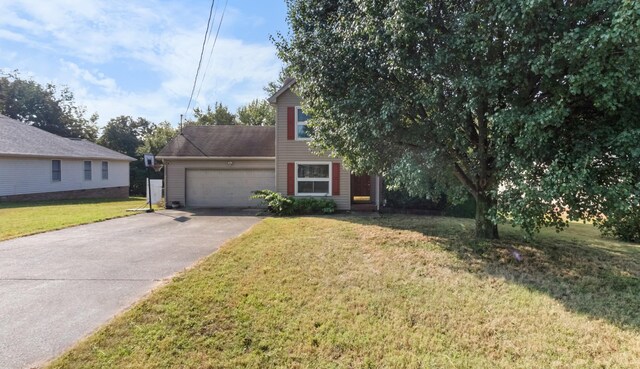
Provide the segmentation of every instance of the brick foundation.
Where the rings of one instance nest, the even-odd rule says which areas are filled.
[[[120,187],[98,188],[67,191],[26,194],[4,196],[0,196],[0,202],[40,201],[49,200],[69,200],[78,199],[101,198],[128,198],[129,194],[129,186],[122,186]]]

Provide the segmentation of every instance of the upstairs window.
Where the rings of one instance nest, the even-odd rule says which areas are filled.
[[[102,164],[102,179],[104,180],[108,180],[109,174],[109,164],[107,161],[103,161]]]
[[[86,181],[90,181],[92,178],[92,174],[91,161],[84,161],[84,178]]]
[[[61,181],[61,161],[59,160],[52,160],[52,181],[57,182]]]
[[[309,140],[311,131],[310,127],[308,127],[309,120],[309,116],[304,113],[300,107],[296,107],[296,139],[301,140]]]

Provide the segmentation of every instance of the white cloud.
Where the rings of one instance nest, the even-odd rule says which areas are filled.
[[[18,68],[25,72],[32,72],[40,82],[53,81],[70,87],[79,103],[87,106],[89,112],[98,111],[102,122],[121,114],[140,116],[156,121],[168,119],[174,121],[186,108],[200,51],[206,19],[202,12],[192,9],[183,9],[183,3],[160,2],[156,0],[141,2],[117,0],[107,2],[94,0],[32,0],[14,1],[0,0],[0,49],[3,39],[23,45],[23,50],[12,50],[20,56],[10,59],[0,56],[0,63],[10,64],[22,59],[21,65],[0,65],[11,69]],[[263,95],[262,87],[277,76],[280,68],[273,46],[267,43],[250,43],[220,35],[197,102],[200,106],[219,101],[229,105],[231,109]],[[115,68],[133,64],[137,70],[144,70],[153,76],[154,81],[142,80],[137,84],[122,79],[132,77]],[[236,9],[229,8],[223,26],[233,23],[242,16]],[[203,74],[209,53],[207,49],[203,63]]]
[[[77,64],[63,60],[61,60],[61,64],[73,73],[74,77],[93,85],[100,87],[104,92],[109,93],[117,93],[118,91],[116,81],[112,78],[105,77],[103,73],[99,72],[94,73],[89,71],[85,69],[80,68]]]

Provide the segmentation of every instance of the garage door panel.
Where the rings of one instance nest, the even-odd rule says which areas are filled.
[[[271,169],[214,170],[204,170],[188,169],[186,173],[186,202],[187,206],[196,207],[258,207],[260,200],[249,199],[251,192],[260,189],[274,189],[275,175],[275,170]]]

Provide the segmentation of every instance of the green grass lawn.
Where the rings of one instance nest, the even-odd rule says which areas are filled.
[[[127,212],[126,209],[144,206],[145,198],[131,198],[118,200],[108,199],[69,200],[38,202],[0,203],[0,241],[12,238],[89,223],[135,214],[131,212]]]
[[[640,246],[601,238],[590,225],[575,224],[565,233],[544,232],[534,243],[525,243],[517,230],[502,228],[503,240],[490,243],[472,241],[472,221],[449,218],[400,216],[377,218],[270,218],[262,222],[130,309],[51,364],[55,368],[488,368],[640,368]],[[525,260],[516,262],[510,252],[515,246]]]

